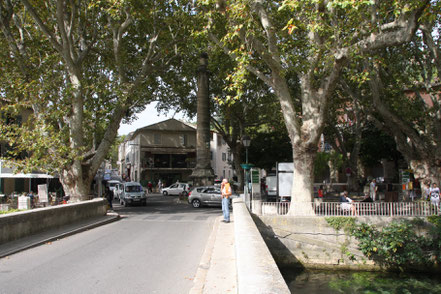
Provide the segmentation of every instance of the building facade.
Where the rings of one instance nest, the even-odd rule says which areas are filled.
[[[150,181],[155,187],[159,181],[166,186],[176,182],[192,182],[190,176],[194,167],[196,166],[196,128],[193,126],[175,119],[169,119],[164,121],[141,128],[129,134],[125,140],[119,147],[119,171],[123,179],[140,182],[145,187]],[[218,178],[222,178],[223,174],[232,176],[233,172],[227,161],[228,155],[226,144],[219,141],[214,142],[213,139],[218,140],[218,135],[214,133],[210,144],[212,157],[212,166]]]

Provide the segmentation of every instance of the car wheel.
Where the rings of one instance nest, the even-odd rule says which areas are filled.
[[[200,208],[201,206],[201,201],[199,199],[196,199],[192,200],[192,206],[195,208]]]
[[[166,196],[168,195],[168,192],[167,191],[163,191],[163,195]]]

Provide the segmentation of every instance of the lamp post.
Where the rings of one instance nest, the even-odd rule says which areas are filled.
[[[244,135],[242,138],[242,143],[243,145],[246,149],[246,155],[245,174],[245,196],[245,200],[247,203],[249,192],[248,173],[249,168],[250,169],[248,161],[248,149],[250,145],[251,141],[250,137],[248,135]],[[250,204],[249,207],[251,208]],[[251,201],[250,202],[251,204]]]
[[[243,145],[246,149],[246,164],[248,164],[248,149],[250,145],[251,141],[250,137],[248,135],[244,135],[242,138],[242,141]]]

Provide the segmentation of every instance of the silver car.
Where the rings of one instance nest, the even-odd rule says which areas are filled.
[[[129,205],[135,204],[139,204],[145,206],[146,206],[147,198],[146,194],[143,188],[140,183],[136,182],[127,182],[123,184],[123,188],[119,199],[121,204],[127,207]]]
[[[216,186],[203,186],[201,187],[197,187],[193,188],[189,194],[188,198],[188,202],[195,208],[199,208],[204,205],[209,206],[222,206],[222,202],[221,193],[220,187]],[[234,193],[230,198],[230,206],[231,204],[231,199],[237,197]]]
[[[171,195],[179,195],[182,193],[185,195],[187,195],[189,190],[190,190],[190,185],[186,183],[175,183],[168,187],[162,189],[162,192],[164,196]]]

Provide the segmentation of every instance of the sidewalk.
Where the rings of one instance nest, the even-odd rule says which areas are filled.
[[[71,235],[97,227],[120,219],[120,216],[116,213],[112,213],[108,212],[107,215],[89,219],[63,226],[59,228],[43,232],[26,237],[0,245],[0,258],[8,256],[36,246],[57,240]]]
[[[234,216],[231,212],[231,223],[226,223],[222,222],[223,216],[217,218],[214,224],[213,230],[210,235],[197,272],[194,281],[194,285],[189,294],[196,294],[237,293],[237,280],[234,229]]]

